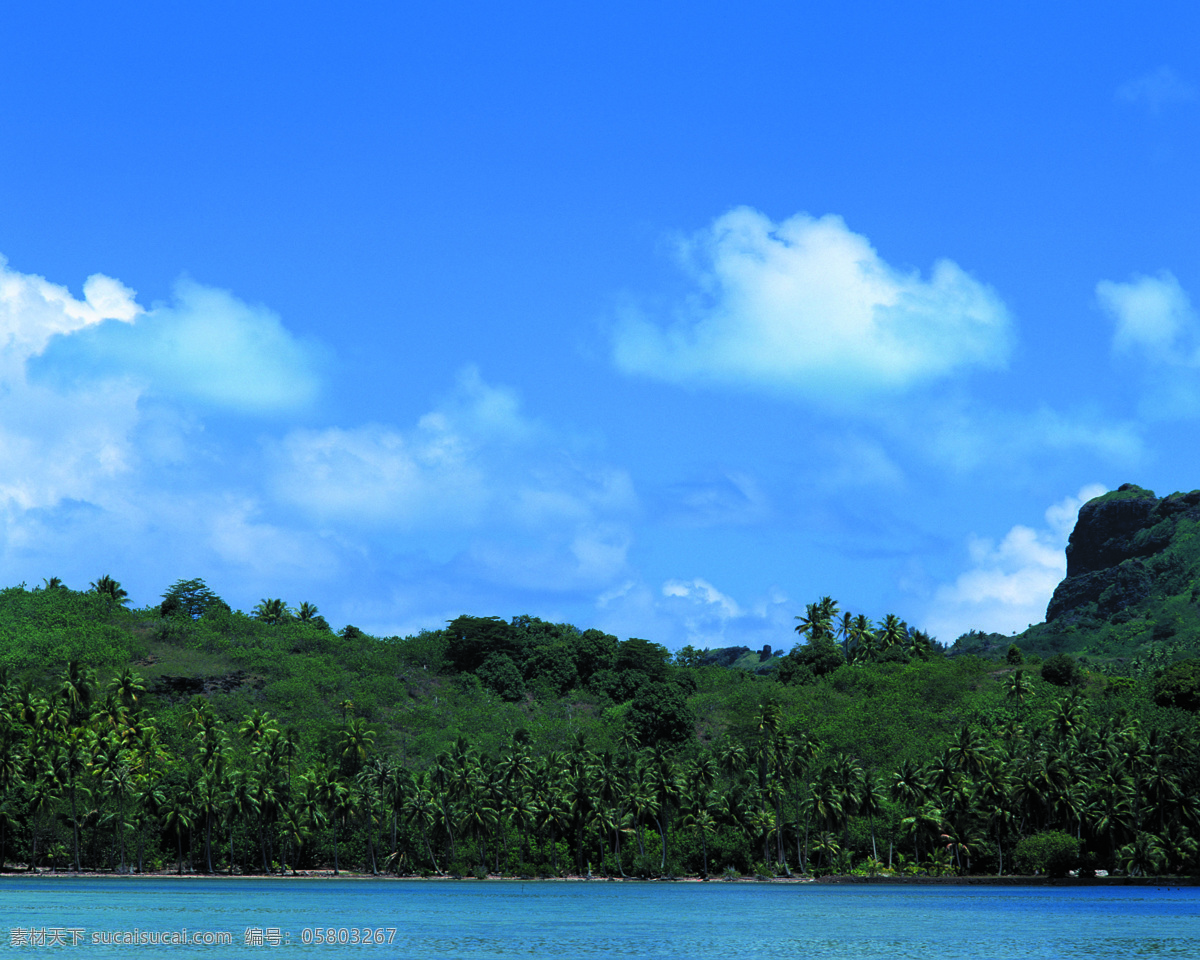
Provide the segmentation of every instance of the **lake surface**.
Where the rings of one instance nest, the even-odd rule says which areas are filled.
[[[1200,957],[1200,889],[1193,887],[912,887],[706,883],[417,882],[329,880],[26,878],[0,877],[0,954],[154,958],[187,956],[228,957],[411,958],[618,957],[752,960],[756,958],[857,958],[863,960],[986,958]]]

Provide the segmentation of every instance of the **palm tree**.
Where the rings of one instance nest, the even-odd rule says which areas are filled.
[[[108,598],[110,604],[115,604],[119,606],[123,606],[128,603],[128,592],[122,588],[120,583],[106,573],[96,581],[89,584],[90,590],[97,594]]]
[[[906,624],[893,614],[887,614],[881,624],[878,637],[880,645],[882,651],[886,651],[894,646],[902,645],[907,641],[908,633]]]
[[[850,642],[854,635],[855,619],[853,614],[848,611],[843,612],[837,628],[837,633],[842,639],[843,653],[849,663],[851,654],[850,647]]]
[[[259,814],[258,798],[255,781],[248,770],[235,769],[225,782],[227,792],[225,806],[227,812],[226,823],[230,854],[229,874],[233,874],[237,862],[234,847],[234,825],[238,822],[243,822]]]
[[[901,824],[902,828],[913,833],[914,843],[915,862],[919,864],[921,860],[921,839],[923,835],[933,839],[940,835],[942,831],[943,815],[942,811],[934,802],[924,802],[913,815],[902,819]]]
[[[1028,687],[1024,679],[1024,669],[1018,669],[1006,679],[1005,684],[1006,698],[1015,701],[1019,705],[1023,704],[1025,699],[1028,694]]]
[[[194,813],[182,792],[177,792],[167,799],[161,810],[164,826],[176,835],[178,860],[178,875],[182,875],[182,834],[191,828],[194,822]]]
[[[251,615],[256,619],[270,625],[277,625],[285,622],[291,618],[291,612],[283,600],[276,598],[264,598],[253,609]]]
[[[75,729],[68,733],[59,755],[60,760],[59,769],[61,777],[66,785],[70,799],[73,834],[73,857],[76,874],[81,871],[79,852],[79,826],[77,808],[77,794],[80,789],[79,779],[86,770],[94,744],[95,734],[88,730]]]
[[[838,611],[838,604],[830,596],[825,596],[815,603],[806,605],[806,616],[796,616],[795,619],[801,621],[795,628],[796,632],[807,636],[811,640],[832,635],[833,629],[833,621]]]
[[[977,775],[981,769],[986,757],[984,742],[980,731],[964,723],[955,739],[947,750],[946,756],[953,767],[971,776]]]
[[[87,721],[89,715],[95,683],[95,674],[76,660],[70,660],[64,670],[58,693],[69,710],[69,724],[74,727]]]
[[[296,619],[303,624],[310,624],[315,620],[319,613],[317,605],[304,601],[300,605],[296,613]]]
[[[200,779],[195,788],[196,813],[203,816],[205,828],[205,853],[208,874],[214,873],[211,838],[213,822],[227,809],[229,802],[228,781],[224,773],[223,757],[211,763],[211,767]]]
[[[876,651],[876,636],[871,627],[870,622],[865,615],[860,614],[854,619],[850,639],[854,646],[852,653],[855,661],[870,661],[874,659]]]
[[[1132,842],[1121,848],[1119,855],[1119,861],[1123,870],[1131,876],[1151,875],[1160,872],[1166,862],[1167,858],[1160,838],[1152,833],[1139,831]]]
[[[137,708],[139,699],[146,689],[144,680],[127,665],[109,684],[109,690],[118,697],[127,710],[133,710]]]
[[[333,828],[334,852],[334,876],[339,874],[338,854],[339,840],[338,825],[353,808],[355,802],[350,789],[333,770],[325,769],[317,775],[317,792],[319,800]]]
[[[707,851],[707,839],[717,830],[717,824],[713,815],[709,799],[705,792],[699,795],[691,797],[683,816],[683,825],[692,829],[700,836],[702,843],[703,867],[703,878],[707,880],[709,873]]]
[[[60,798],[59,785],[50,768],[43,767],[28,782],[30,791],[27,808],[31,817],[30,831],[31,835],[31,855],[29,869],[35,871],[37,864],[37,847],[42,825],[50,818]]]
[[[341,740],[341,769],[347,777],[355,777],[366,761],[374,742],[375,732],[368,727],[365,718],[354,718],[344,729]]]
[[[104,771],[102,782],[108,794],[116,798],[118,810],[117,821],[121,864],[120,871],[122,875],[127,872],[126,861],[126,830],[127,826],[126,805],[129,797],[133,795],[136,787],[135,778],[129,763],[123,758]]]
[[[869,820],[872,848],[872,856],[875,861],[879,859],[877,854],[873,817],[883,809],[884,799],[878,783],[873,774],[866,774],[861,782],[859,801],[859,811],[866,814]]]
[[[431,864],[435,872],[441,875],[441,871],[429,841],[429,830],[436,824],[439,814],[439,808],[433,796],[429,779],[427,777],[405,798],[404,809],[406,820],[418,827]]]

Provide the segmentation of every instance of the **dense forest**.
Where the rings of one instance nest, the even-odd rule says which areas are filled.
[[[760,876],[1057,873],[1191,874],[1200,871],[1196,710],[1200,708],[1194,578],[1179,559],[1164,562],[1168,574],[1114,605],[1104,586],[1069,586],[1098,572],[1078,559],[1064,583],[1076,604],[1017,638],[971,632],[948,648],[891,614],[875,621],[822,597],[798,616],[791,651],[681,650],[527,617],[458,617],[443,629],[406,637],[371,637],[351,625],[334,632],[313,604],[266,598],[248,614],[232,609],[200,579],[173,583],[156,606],[136,610],[110,575],[76,591],[56,579],[0,590],[0,860],[4,869],[266,873],[323,870],[428,875]],[[1178,509],[1172,536],[1136,563],[1194,548]],[[1105,516],[1105,503],[1139,500],[1152,527],[1164,502],[1143,490],[1084,507]],[[1142,638],[1116,649],[1115,636]]]

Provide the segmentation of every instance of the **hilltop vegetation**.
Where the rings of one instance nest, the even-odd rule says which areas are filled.
[[[1080,534],[1064,597],[1083,598],[1017,640],[976,632],[950,650],[891,615],[874,622],[822,597],[797,618],[798,642],[787,655],[739,648],[670,652],[654,642],[530,618],[459,616],[443,629],[406,637],[372,637],[349,625],[335,633],[313,604],[266,598],[249,613],[234,610],[199,579],[172,584],[158,606],[132,611],[120,583],[105,575],[83,592],[50,582],[0,591],[0,758],[0,853],[7,864],[114,869],[162,867],[245,872],[321,868],[522,875],[585,871],[623,875],[828,872],[991,872],[1104,868],[1139,873],[1198,870],[1196,710],[1200,705],[1200,661],[1187,656],[1193,633],[1178,605],[1193,503],[1123,490],[1080,515],[1105,517],[1109,502],[1172,522],[1172,535],[1152,551],[1136,528],[1099,540]],[[1150,634],[1139,657],[1102,656],[1094,644],[1156,611],[1174,611],[1174,647]],[[1155,588],[1124,593],[1122,606],[1105,590],[1131,577],[1103,572],[1132,560],[1152,566]]]

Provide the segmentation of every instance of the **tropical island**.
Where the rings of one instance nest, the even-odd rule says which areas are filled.
[[[1200,873],[1200,729],[1200,491],[1163,497],[1129,484],[1084,504],[1067,550],[1067,571],[1041,623],[1014,637],[973,630],[947,646],[891,614],[873,618],[824,596],[807,605],[789,652],[745,647],[671,652],[656,643],[529,617],[459,616],[443,628],[405,637],[371,637],[350,624],[334,631],[313,603],[267,598],[248,613],[232,609],[200,578],[172,583],[156,605],[136,610],[112,575],[75,590],[55,579],[0,590],[0,868],[7,871],[284,875],[321,870],[400,876],[700,878],[1026,876],[1180,876]]]

